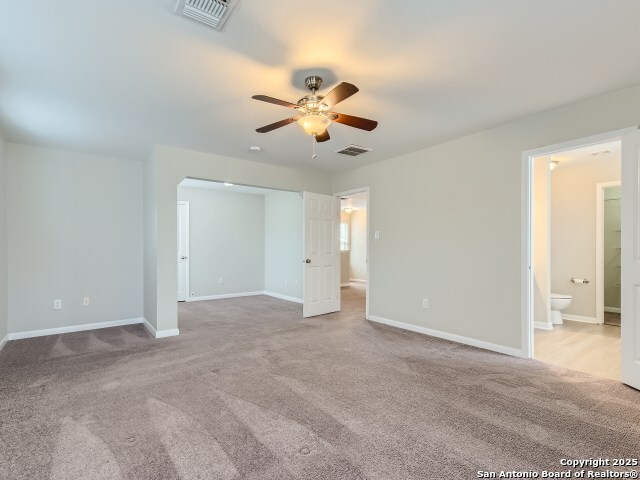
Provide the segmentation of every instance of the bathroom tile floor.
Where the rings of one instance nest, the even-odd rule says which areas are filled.
[[[553,331],[535,330],[534,347],[534,355],[535,359],[569,369],[583,372],[615,380],[620,380],[620,327],[608,325],[598,325],[564,320],[564,325],[555,325]]]

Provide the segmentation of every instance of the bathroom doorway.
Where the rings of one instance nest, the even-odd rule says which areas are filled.
[[[596,243],[597,252],[596,265],[596,305],[598,322],[607,325],[621,327],[621,238],[622,234],[621,223],[621,206],[622,196],[620,180],[597,184]]]
[[[336,194],[340,199],[341,203],[340,242],[340,254],[341,286],[343,305],[346,310],[352,307],[356,310],[364,306],[365,318],[368,318],[369,306],[369,267],[368,263],[369,247],[369,187],[362,188]]]
[[[541,361],[611,379],[620,380],[620,309],[621,229],[620,216],[621,194],[621,138],[613,138],[602,141],[534,156],[531,161],[531,219],[532,313],[534,329],[532,333],[532,356]]]

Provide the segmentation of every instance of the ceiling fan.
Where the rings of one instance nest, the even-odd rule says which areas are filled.
[[[251,98],[258,100],[282,106],[296,110],[298,114],[284,120],[256,129],[258,133],[266,133],[281,127],[297,122],[307,134],[312,135],[317,142],[324,142],[330,139],[328,127],[333,121],[339,123],[364,130],[371,131],[377,127],[378,122],[364,118],[347,115],[332,111],[332,107],[360,91],[355,85],[343,82],[338,85],[325,96],[317,95],[317,91],[322,83],[322,78],[318,76],[310,76],[305,79],[305,85],[311,90],[311,94],[302,97],[296,104],[263,95],[255,95]]]

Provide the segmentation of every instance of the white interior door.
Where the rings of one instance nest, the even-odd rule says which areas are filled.
[[[178,277],[177,301],[186,301],[188,297],[189,261],[189,202],[179,201],[177,207],[177,223],[178,227],[177,238],[177,271]]]
[[[640,390],[640,131],[635,131],[622,136],[622,163],[621,208],[622,212],[621,241],[621,349],[621,381],[632,387]]]
[[[339,246],[340,199],[332,196],[303,192],[304,256],[304,271],[303,280],[304,290],[303,317],[309,317],[334,312],[340,310],[340,269]]]

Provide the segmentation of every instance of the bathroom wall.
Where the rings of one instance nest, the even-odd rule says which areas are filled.
[[[349,250],[345,251],[341,251],[341,285],[348,284],[350,280],[350,251]],[[346,223],[351,224],[350,217],[350,213],[341,210],[341,223]],[[351,229],[351,226],[348,227]]]
[[[604,189],[604,281],[604,303],[605,309],[620,309],[620,295],[621,271],[620,267],[621,215],[621,191],[620,186],[613,186]]]
[[[350,280],[362,282],[366,282],[367,240],[367,224],[366,226],[367,214],[366,209],[352,210],[351,217],[351,241],[350,264]]]
[[[582,320],[595,322],[596,312],[595,260],[596,254],[596,184],[606,182],[620,180],[620,154],[612,153],[580,160],[562,162],[551,172],[551,292],[569,294],[573,296],[572,304],[562,313],[581,317]],[[571,277],[586,278],[590,280],[590,284],[575,284],[570,281]]]
[[[549,156],[534,158],[533,165],[533,233],[532,246],[534,279],[533,298],[534,320],[536,328],[551,329],[550,308],[549,298],[550,292],[550,259],[549,255],[550,231],[549,227],[550,181],[550,161]]]

